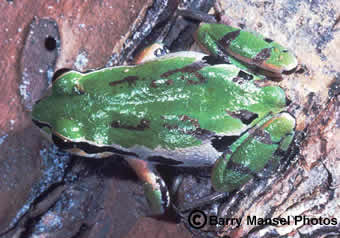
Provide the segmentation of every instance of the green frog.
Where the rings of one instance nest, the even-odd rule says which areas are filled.
[[[197,30],[196,39],[211,55],[189,51],[171,53],[163,55],[161,46],[151,48],[137,65],[110,67],[83,73],[73,70],[55,72],[51,95],[40,99],[34,106],[32,114],[33,122],[57,145],[64,150],[80,156],[95,158],[104,158],[114,155],[122,155],[144,183],[144,190],[153,214],[163,214],[170,204],[170,197],[166,184],[156,170],[155,165],[162,164],[178,167],[213,167],[211,177],[212,185],[216,191],[232,191],[244,184],[259,172],[269,163],[277,164],[289,147],[293,139],[295,130],[295,118],[285,110],[287,102],[284,90],[277,86],[262,86],[258,83],[265,75],[274,79],[281,79],[283,73],[292,71],[298,64],[295,56],[288,50],[274,41],[260,35],[222,24],[203,23]]]

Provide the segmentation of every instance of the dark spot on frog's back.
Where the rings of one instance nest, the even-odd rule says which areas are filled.
[[[198,61],[184,67],[172,70],[166,72],[161,75],[162,78],[166,78],[174,74],[179,72],[182,73],[194,73],[206,66],[209,65],[204,61]]]
[[[110,82],[109,84],[110,86],[114,86],[124,83],[128,83],[128,86],[133,86],[135,85],[137,80],[138,80],[140,79],[136,76],[128,76],[120,80]]]
[[[249,125],[251,122],[257,118],[258,118],[258,114],[247,110],[241,110],[234,112],[233,112],[226,110],[227,114],[234,118],[241,120],[243,124]]]
[[[145,119],[141,119],[138,125],[134,126],[135,125],[129,125],[121,123],[122,122],[118,120],[111,123],[111,127],[114,128],[120,128],[129,130],[142,131],[143,131],[150,128],[150,121]]]
[[[221,38],[218,42],[220,46],[227,49],[228,48],[229,48],[230,43],[238,37],[240,33],[240,30],[235,30],[237,31],[233,31],[228,33]]]
[[[207,61],[198,61],[184,67],[172,70],[166,72],[161,75],[162,78],[166,78],[176,73],[193,73],[198,80],[199,81],[195,80],[189,79],[186,81],[191,85],[201,84],[206,82],[207,80],[204,76],[199,73],[198,71],[204,67],[210,65],[205,62]],[[169,85],[171,84],[166,84]]]
[[[270,58],[271,54],[271,48],[265,48],[263,49],[252,59],[253,61],[256,65],[260,65],[265,61]]]
[[[238,77],[233,78],[232,81],[241,85],[242,84],[246,82],[244,81],[249,81],[253,79],[254,77],[254,76],[244,71],[240,70],[237,76]]]

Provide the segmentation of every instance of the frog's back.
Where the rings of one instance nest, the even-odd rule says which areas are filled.
[[[85,141],[102,146],[114,145],[144,156],[152,151],[157,151],[171,155],[177,151],[185,152],[196,148],[197,153],[203,153],[202,149],[214,157],[221,153],[212,144],[212,140],[227,136],[238,135],[256,122],[256,120],[271,111],[278,111],[285,105],[285,97],[283,91],[277,87],[267,87],[261,88],[248,79],[255,77],[242,71],[231,65],[210,65],[203,54],[187,55],[176,54],[135,66],[127,66],[108,68],[74,77],[61,77],[53,86],[53,94],[36,105],[32,116],[43,122],[48,122],[55,132],[74,141]],[[73,85],[70,90],[65,89],[68,84]]]

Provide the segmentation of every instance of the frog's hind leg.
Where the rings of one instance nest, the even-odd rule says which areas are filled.
[[[168,190],[166,185],[163,179],[157,174],[156,170],[153,165],[143,160],[138,159],[129,157],[130,158],[125,158],[130,166],[136,173],[139,179],[143,181],[144,185],[143,184],[145,196],[151,209],[151,215],[160,215],[164,213],[169,208],[170,202],[170,198]]]
[[[274,116],[269,115],[262,120],[257,125],[250,129],[231,145],[229,150],[224,153],[216,162],[212,174],[212,184],[216,191],[230,192],[238,188],[264,169],[269,163],[272,163],[274,168],[278,165],[280,160],[286,153],[294,137],[295,125],[295,118],[285,111]]]

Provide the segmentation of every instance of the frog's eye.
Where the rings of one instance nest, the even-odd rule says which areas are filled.
[[[61,77],[63,75],[70,71],[72,71],[72,69],[64,68],[62,68],[58,70],[53,74],[52,82],[53,82],[57,79]]]

